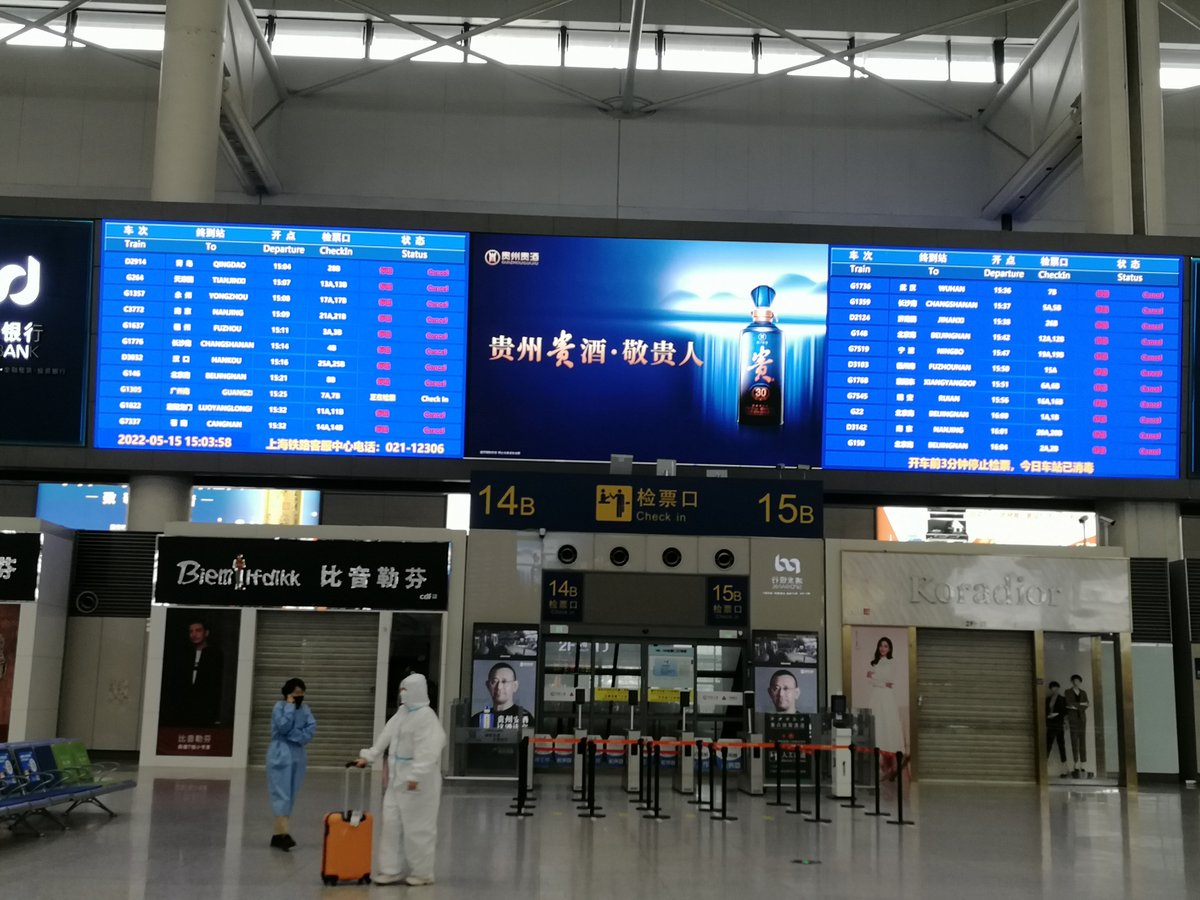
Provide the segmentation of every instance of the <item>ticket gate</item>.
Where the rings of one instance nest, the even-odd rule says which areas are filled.
[[[696,783],[698,758],[694,732],[689,731],[683,731],[674,738],[681,743],[678,754],[674,777],[674,788],[678,793],[689,794],[694,793]]]
[[[742,750],[738,785],[741,792],[756,796],[763,795],[765,787],[765,752],[760,746],[752,746]],[[744,732],[740,736],[741,741],[746,744],[757,745],[763,743],[764,739],[762,733]]]
[[[625,790],[630,793],[639,793],[641,789],[642,768],[643,764],[642,755],[642,747],[637,743],[641,738],[641,731],[631,730],[626,733],[626,739],[631,742],[624,747],[625,783]]]

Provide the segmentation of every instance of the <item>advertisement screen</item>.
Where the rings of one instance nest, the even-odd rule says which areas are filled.
[[[471,693],[470,725],[477,728],[518,729],[534,725],[538,685],[537,676],[538,632],[535,628],[511,625],[476,625],[474,634]]]
[[[115,221],[104,221],[94,446],[103,448],[437,458],[462,456],[468,235],[460,233],[326,229],[308,227]]]
[[[756,465],[818,465],[820,460],[828,248],[820,245],[478,235],[472,244],[472,318],[468,350],[471,379],[467,456],[607,461],[613,453],[631,454],[640,461],[667,457],[681,462]]]
[[[1179,257],[1163,257],[831,246],[830,261],[824,464],[826,468],[1132,478],[1175,478],[1179,476],[1181,388],[1182,269]]]
[[[820,705],[818,677],[818,636],[814,633],[792,633],[756,632],[753,637],[752,653],[755,687],[755,708],[757,712],[775,715],[791,715],[817,712]]]
[[[0,399],[4,412],[4,426],[0,430],[0,443],[23,444],[82,445],[84,440],[84,404],[88,373],[92,243],[93,223],[80,221],[0,218]]]
[[[236,702],[238,647],[241,614],[239,610],[181,609],[167,610],[162,664],[157,749],[159,755],[202,756],[232,756],[234,707]]]

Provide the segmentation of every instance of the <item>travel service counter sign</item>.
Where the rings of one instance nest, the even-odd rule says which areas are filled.
[[[393,542],[379,541],[215,538],[184,536],[159,536],[154,599],[156,603],[191,606],[256,607],[313,607],[317,608],[438,611],[447,609],[450,548],[449,542]]]
[[[856,551],[844,551],[841,555],[843,624],[1107,633],[1131,631],[1130,590],[1127,559],[1086,557],[1070,558]]]

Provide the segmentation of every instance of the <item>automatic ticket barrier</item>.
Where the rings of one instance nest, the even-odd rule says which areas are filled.
[[[680,742],[674,776],[674,789],[679,793],[690,794],[694,792],[698,766],[697,749],[695,743],[695,734],[687,728],[687,709],[691,702],[691,692],[683,689],[680,693],[681,719],[681,729],[676,739]]]
[[[852,752],[849,748],[853,739],[852,720],[845,695],[837,694],[831,696],[831,733],[833,746],[846,749],[833,750],[833,766],[831,775],[832,789],[832,796],[836,798],[851,798],[853,794],[853,765]]]
[[[641,789],[641,782],[643,762],[642,755],[642,748],[638,742],[641,737],[641,732],[634,727],[636,717],[638,698],[638,690],[630,690],[628,702],[630,714],[630,722],[626,737],[629,742],[624,748],[625,780],[625,790],[630,793],[639,793]]]
[[[576,719],[573,733],[576,743],[573,748],[572,781],[572,791],[582,792],[584,783],[585,751],[585,740],[587,736],[587,732],[583,725],[583,708],[586,701],[587,693],[586,688],[576,688],[575,693]]]
[[[754,691],[746,691],[743,696],[743,706],[746,729],[740,735],[741,742],[751,745],[742,749],[738,787],[744,793],[757,796],[764,794],[765,772],[765,752],[759,745],[763,743],[764,738],[762,732],[754,729],[755,710]]]

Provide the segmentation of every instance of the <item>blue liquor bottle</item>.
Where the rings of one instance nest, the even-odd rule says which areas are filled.
[[[761,285],[750,291],[753,302],[752,323],[743,330],[739,345],[739,367],[738,424],[777,428],[783,425],[783,369],[784,335],[775,323],[775,312],[770,308],[777,292],[769,286]]]

